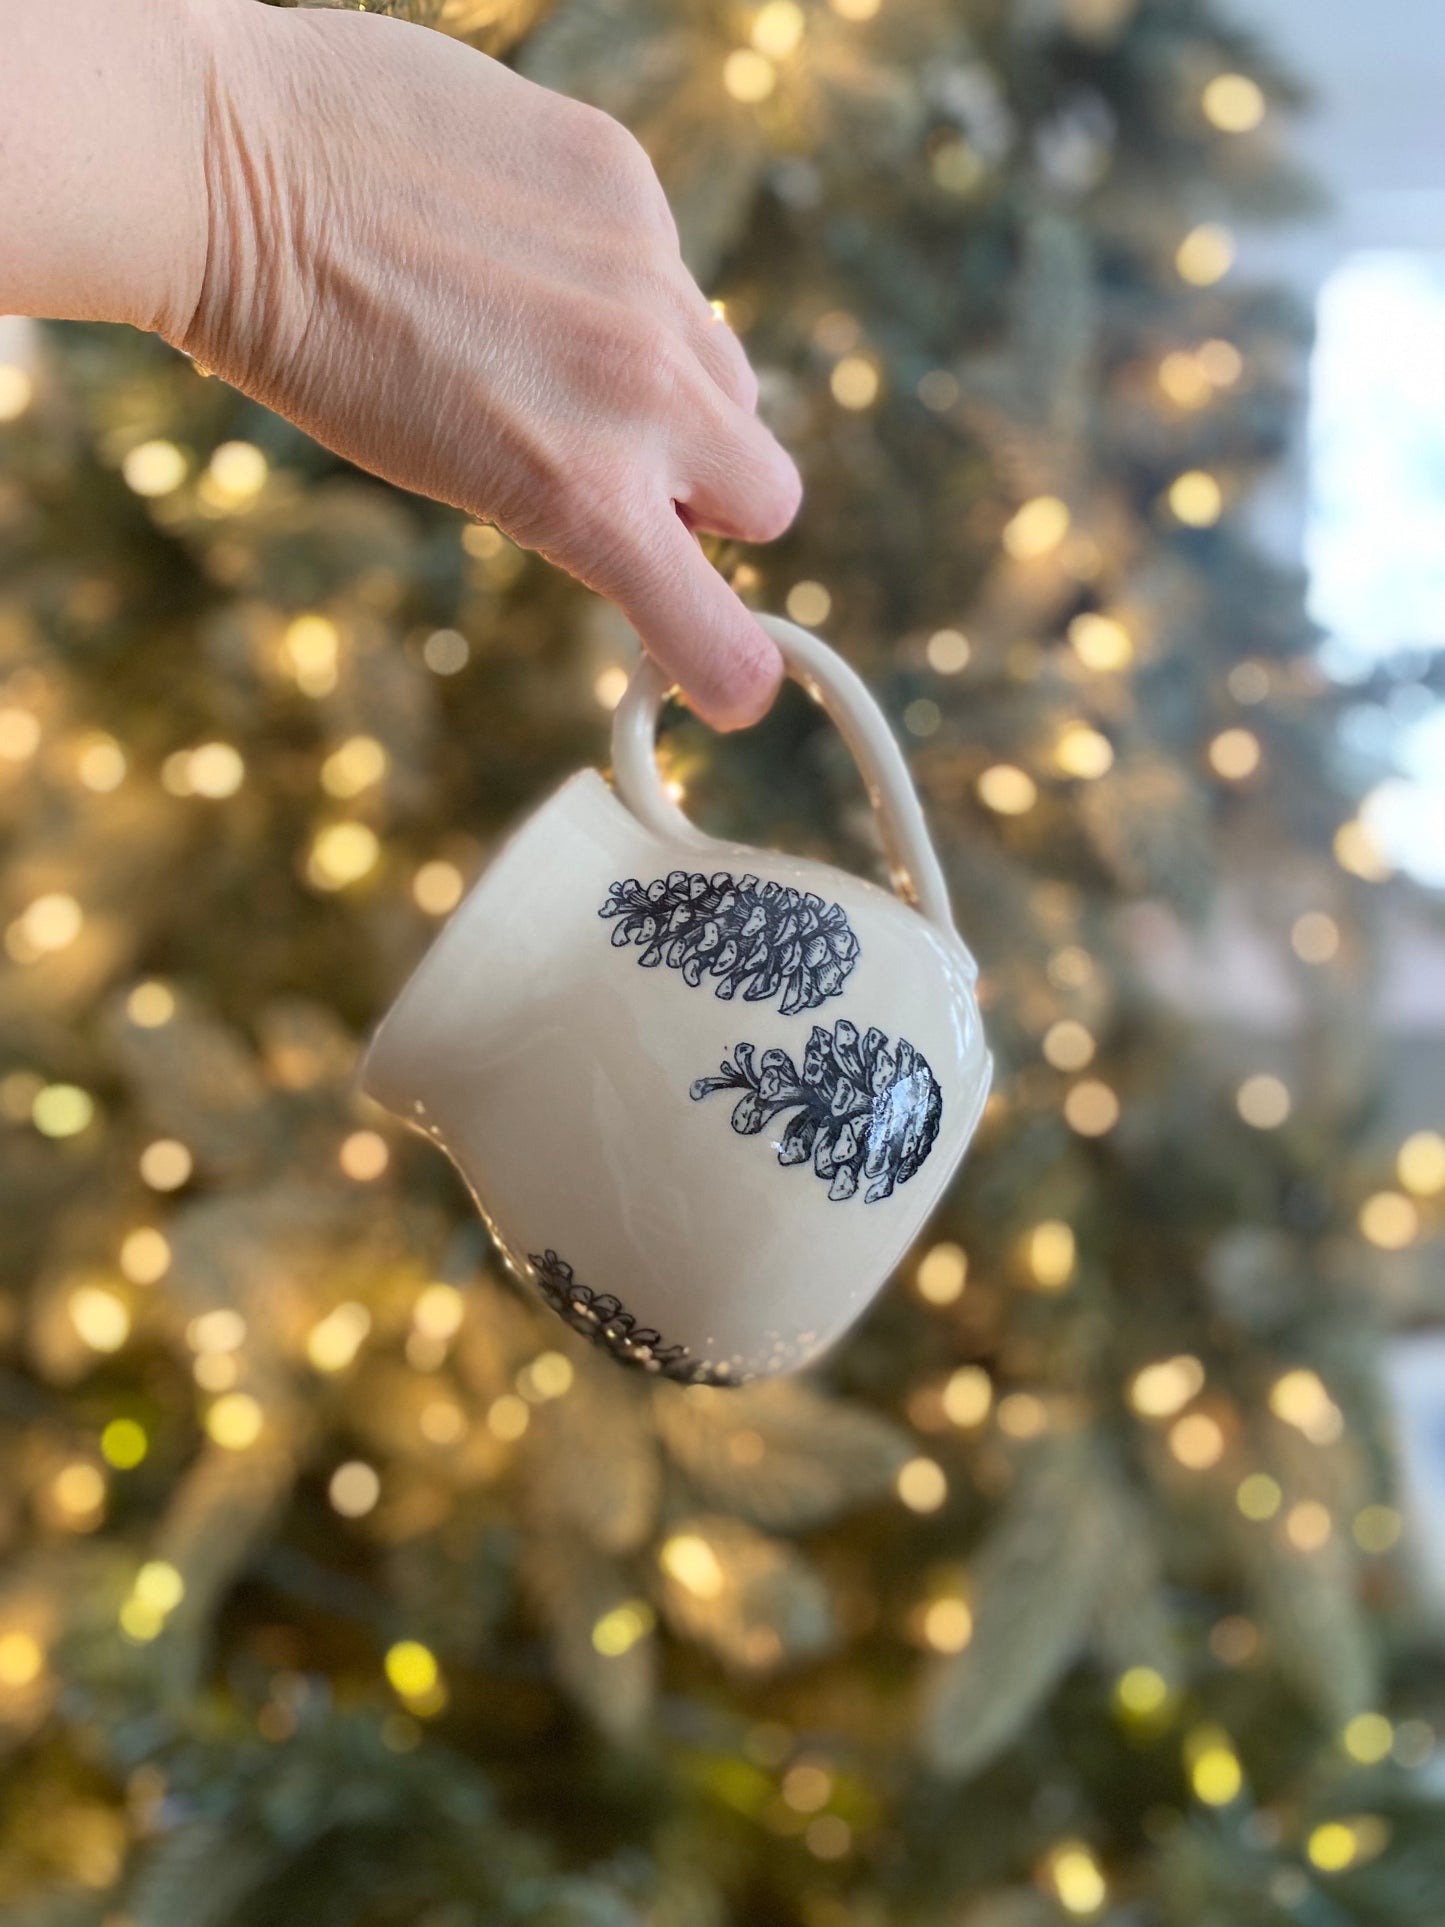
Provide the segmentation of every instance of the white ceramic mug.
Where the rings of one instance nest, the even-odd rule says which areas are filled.
[[[667,797],[657,769],[653,739],[667,681],[644,657],[615,713],[612,788],[595,769],[578,772],[514,833],[450,920],[379,1029],[362,1070],[365,1091],[445,1149],[466,1179],[506,1260],[570,1322],[625,1360],[688,1382],[733,1383],[806,1365],[863,1312],[915,1238],[961,1160],[985,1101],[992,1071],[973,990],[977,967],[953,928],[945,884],[899,749],[863,682],[819,639],[779,617],[760,616],[795,678],[829,710],[867,781],[898,895],[820,863],[722,841],[701,832]]]

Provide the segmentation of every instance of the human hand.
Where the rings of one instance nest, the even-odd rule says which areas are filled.
[[[770,704],[782,672],[776,649],[699,548],[694,527],[753,542],[774,539],[792,522],[802,491],[795,465],[754,414],[758,386],[743,349],[684,268],[667,200],[641,147],[618,123],[444,37],[388,18],[333,11],[285,11],[227,0],[215,6],[208,164],[210,246],[198,302],[172,337],[200,362],[363,468],[492,522],[616,603],[702,715],[722,728],[754,721]]]

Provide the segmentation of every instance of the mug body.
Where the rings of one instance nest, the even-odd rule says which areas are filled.
[[[362,1071],[366,1092],[441,1145],[462,1172],[509,1263],[568,1320],[628,1361],[688,1382],[735,1383],[807,1364],[862,1313],[914,1239],[961,1159],[987,1096],[990,1073],[966,950],[907,904],[832,867],[692,834],[670,842],[638,821],[595,770],[578,773],[514,834],[450,920],[379,1030]]]

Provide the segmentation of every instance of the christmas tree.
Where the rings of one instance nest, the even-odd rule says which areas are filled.
[[[1306,317],[1232,273],[1233,224],[1305,210],[1280,131],[1295,93],[1260,45],[1198,0],[434,0],[408,12],[626,120],[664,177],[693,270],[742,335],[809,493],[796,528],[767,551],[712,550],[741,596],[822,631],[868,676],[904,735],[982,980],[998,1082],[971,1158],[924,1246],[845,1344],[810,1377],[728,1390],[630,1372],[505,1276],[451,1168],[354,1094],[367,1031],[508,826],[572,768],[601,760],[633,641],[614,611],[499,535],[357,474],[152,339],[84,326],[52,327],[0,379],[0,822],[6,857],[0,1015],[3,1253],[0,1917],[11,1927],[541,1927],[1035,1927],[1069,1918],[1186,1927],[1438,1923],[1445,1823],[1426,1768],[1443,1687],[1405,1585],[1378,1354],[1388,1322],[1428,1310],[1445,1143],[1384,1138],[1368,1054],[1372,931],[1393,881],[1355,812],[1371,773],[1343,759],[1299,584],[1250,549],[1243,510],[1295,418]],[[782,1103],[789,1156],[854,1185],[907,1181],[911,1139],[865,1142],[830,1110],[845,1077],[921,1076],[904,1041],[842,1034],[826,1006],[852,959],[823,906],[682,875],[621,885],[613,941],[713,992],[818,1010],[807,1063],[733,1058],[696,1093],[745,1134]],[[867,811],[840,742],[794,690],[759,729],[725,742],[676,714],[662,753],[697,819],[741,838],[877,870]],[[1210,1026],[1161,993],[1159,937],[1201,928],[1222,896],[1247,909],[1312,1015],[1295,1062],[1234,1069]]]

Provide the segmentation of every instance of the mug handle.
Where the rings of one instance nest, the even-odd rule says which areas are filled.
[[[902,752],[873,696],[856,672],[821,639],[792,622],[768,613],[755,617],[779,648],[788,674],[824,707],[846,742],[863,777],[879,827],[895,890],[968,954],[955,929],[946,884]],[[614,714],[612,762],[616,791],[634,816],[661,838],[710,842],[665,793],[656,761],[655,740],[659,711],[672,686],[651,658],[644,653]]]

